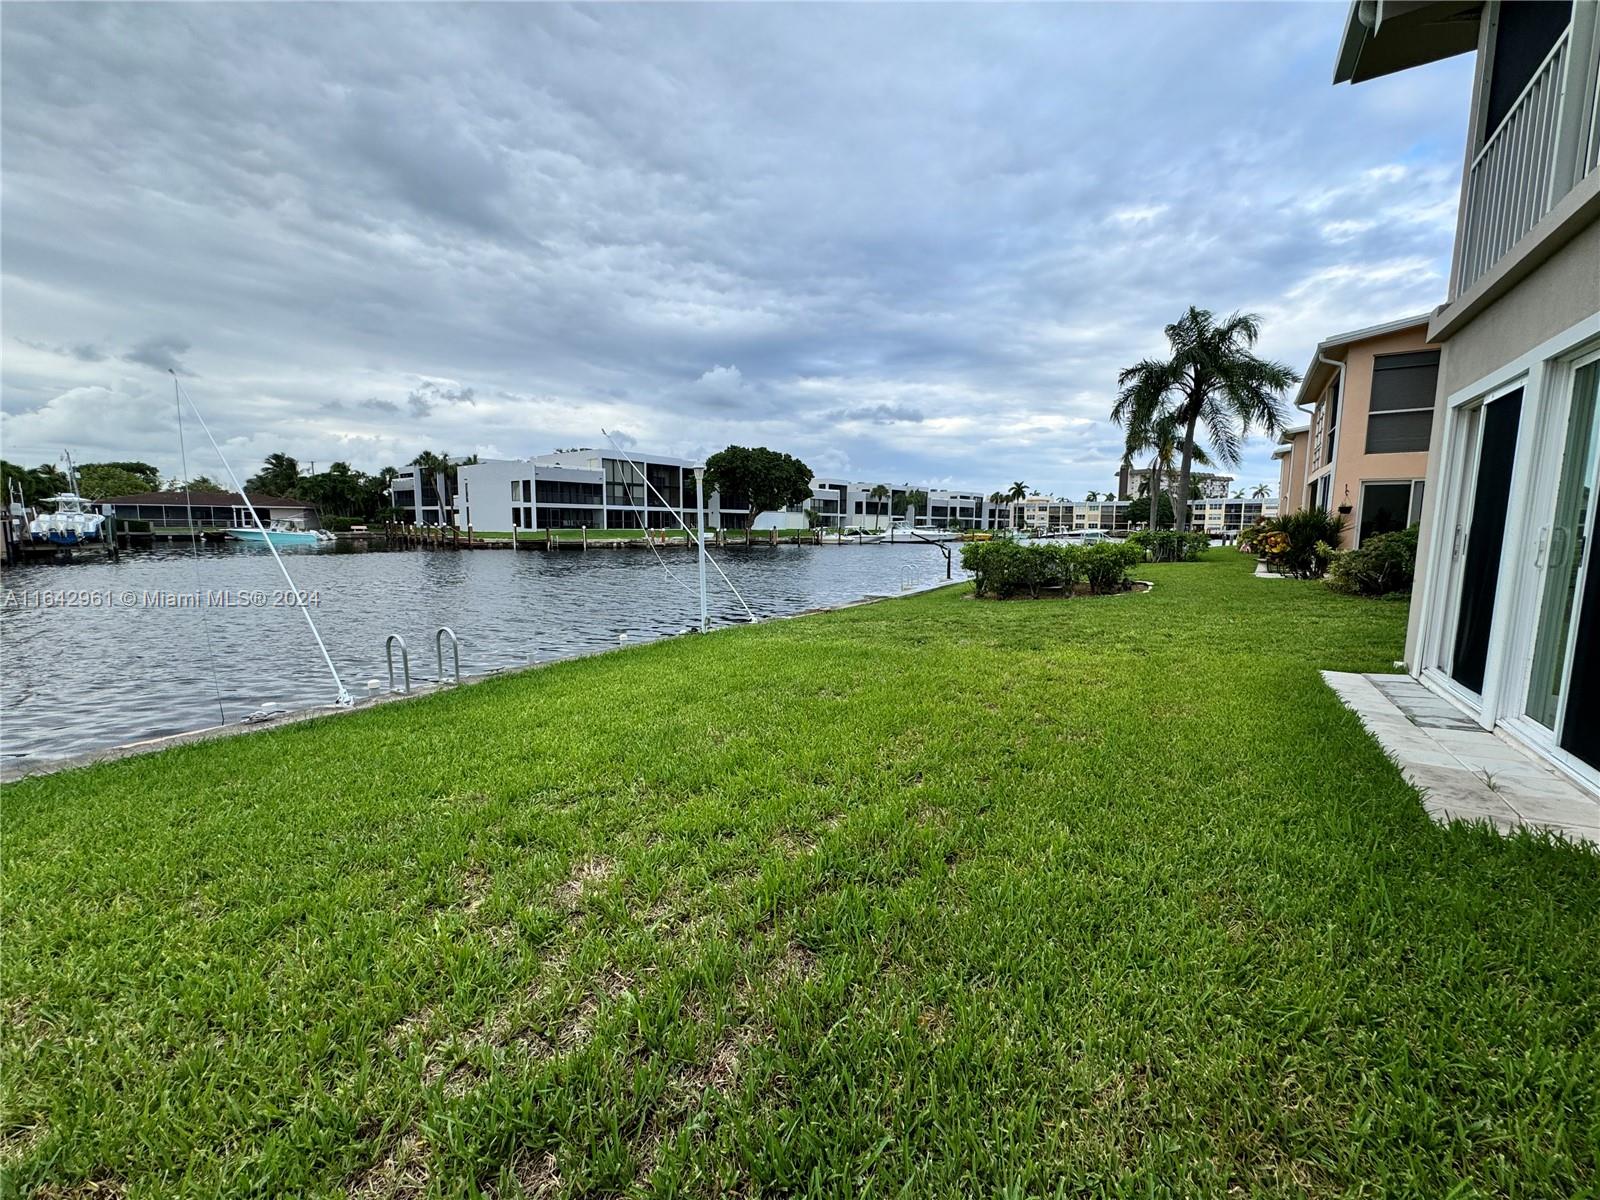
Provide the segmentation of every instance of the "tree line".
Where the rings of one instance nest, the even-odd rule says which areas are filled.
[[[338,460],[322,471],[304,472],[295,457],[281,452],[268,455],[261,468],[244,482],[249,492],[301,500],[325,516],[378,520],[395,515],[387,492],[399,469],[389,465],[370,475]],[[164,491],[232,493],[233,487],[202,474],[185,480],[174,477],[164,481],[157,467],[139,460],[80,464],[75,467],[78,493],[91,501],[118,496]],[[70,491],[72,485],[65,470],[52,463],[29,469],[0,459],[0,486],[9,500],[14,480],[26,505],[35,506],[49,497]],[[425,450],[408,464],[422,467],[431,477],[441,471],[453,483],[456,467],[446,456]]]

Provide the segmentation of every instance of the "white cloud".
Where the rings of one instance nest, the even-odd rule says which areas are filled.
[[[985,488],[1017,478],[1077,494],[1109,484],[1121,440],[1106,420],[1118,368],[1161,349],[1161,328],[1190,304],[1265,313],[1263,352],[1300,366],[1321,336],[1429,307],[1441,298],[1457,190],[1468,63],[1454,61],[1348,90],[1326,83],[1338,16],[1316,6],[1165,7],[1158,39],[1139,6],[940,7],[736,7],[132,6],[8,6],[0,74],[6,338],[0,397],[7,457],[140,457],[176,469],[169,368],[178,369],[242,471],[270,451],[373,468],[429,450],[522,455],[601,441],[599,428],[623,427],[643,445],[696,457],[733,439],[778,445],[833,473],[958,481]],[[91,67],[102,84],[86,92],[58,70],[64,60]],[[1256,443],[1242,477],[1274,478],[1266,442]]]

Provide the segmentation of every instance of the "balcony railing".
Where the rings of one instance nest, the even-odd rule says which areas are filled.
[[[1589,76],[1591,120],[1587,135],[1587,151],[1583,158],[1582,175],[1600,169],[1600,54],[1596,54]]]
[[[1559,39],[1496,130],[1490,135],[1468,169],[1454,293],[1460,294],[1485,272],[1546,214],[1556,201],[1554,182],[1571,28]]]

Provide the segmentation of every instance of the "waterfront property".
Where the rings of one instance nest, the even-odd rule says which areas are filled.
[[[4,799],[4,1167],[19,1195],[712,1194],[1051,1195],[1582,1195],[1600,1171],[1592,998],[1600,992],[1600,857],[1568,845],[1431,822],[1401,774],[1319,679],[1319,669],[1379,672],[1401,651],[1405,606],[1342,597],[1315,583],[1257,581],[1245,556],[1214,550],[1196,565],[1143,567],[1154,591],[1053,605],[976,605],[963,589],[654,644],[355,714],[7,786]]]
[[[1318,345],[1304,373],[1295,404],[1310,416],[1302,431],[1282,435],[1296,440],[1279,447],[1288,450],[1282,486],[1291,487],[1289,475],[1300,469],[1286,511],[1312,507],[1337,514],[1344,519],[1343,548],[1356,547],[1367,537],[1396,531],[1420,522],[1441,351],[1427,340],[1428,317],[1424,314],[1330,337]]]
[[[1036,494],[1010,506],[1010,521],[1005,527],[1039,533],[1054,531],[1079,532],[1125,533],[1129,528],[1127,516],[1128,500],[1078,501]]]
[[[679,516],[691,527],[696,524],[694,462],[650,452],[631,453],[632,464],[619,453],[592,449],[557,452],[528,459],[480,462],[458,468],[457,523],[480,529],[679,528]],[[1009,506],[991,505],[978,493],[818,477],[811,482],[811,497],[790,510],[793,520],[785,522],[781,513],[768,518],[769,527],[805,528],[813,522],[823,528],[859,527],[888,529],[895,522],[935,528],[1002,528],[1001,514],[1009,515]],[[743,529],[752,517],[745,509],[728,506],[717,491],[707,496],[707,528]],[[927,497],[920,510],[910,502],[915,490]]]
[[[94,503],[98,506],[110,505],[117,521],[148,521],[154,530],[189,530],[191,515],[194,529],[223,529],[248,523],[248,514],[238,493],[165,491],[114,496]],[[319,520],[316,508],[303,500],[248,492],[250,501],[263,522],[284,521],[308,528],[316,528]]]
[[[400,511],[399,520],[403,523],[428,526],[453,524],[457,504],[456,489],[458,482],[452,480],[448,471],[430,470],[417,463],[398,468],[388,488],[390,506]],[[446,461],[458,469],[469,460],[453,458]]]
[[[1279,511],[1279,503],[1275,497],[1229,496],[1223,497],[1207,497],[1189,501],[1190,530],[1218,536],[1234,536],[1256,524],[1258,520],[1275,518]]]
[[[1035,531],[1098,532],[1124,535],[1132,527],[1128,518],[1129,498],[1083,501],[1036,495],[1011,506],[1010,521],[1000,527]],[[1233,536],[1262,518],[1276,516],[1279,502],[1273,497],[1246,497],[1220,496],[1190,500],[1191,529],[1219,536]]]
[[[1441,350],[1437,398],[1431,421],[1415,596],[1404,655],[1409,671],[1482,724],[1533,748],[1590,788],[1600,789],[1600,564],[1594,551],[1600,460],[1600,3],[1366,3],[1351,5],[1334,79],[1358,82],[1474,50],[1477,56],[1452,273],[1446,302],[1429,319],[1425,338]]]
[[[886,529],[895,522],[922,528],[949,528],[972,529],[1009,527],[1002,522],[1002,514],[1008,515],[1009,506],[991,505],[985,496],[975,492],[874,481],[858,481],[820,477],[812,480],[812,496],[797,511],[814,512],[816,523],[824,528],[851,527]],[[912,493],[920,491],[927,497],[920,509],[912,503]]]
[[[614,451],[581,449],[556,452],[527,459],[487,461],[459,467],[456,523],[486,530],[605,529],[677,529],[698,524],[694,462],[642,451],[625,457]],[[707,528],[743,529],[750,515],[743,509],[725,508],[718,492],[707,499]]]
[[[1117,495],[1124,499],[1132,499],[1147,495],[1152,472],[1148,466],[1140,467],[1125,463],[1119,468],[1117,479]],[[1220,499],[1229,496],[1235,477],[1227,474],[1203,471],[1192,471],[1190,477],[1192,486],[1198,489],[1199,498]],[[1171,497],[1176,498],[1176,472],[1163,471],[1163,488]]]

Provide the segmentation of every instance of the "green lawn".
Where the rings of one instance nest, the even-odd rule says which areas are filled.
[[[1253,579],[1248,557],[1215,550],[1200,564],[1145,568],[1153,593],[1035,603],[972,602],[961,589],[642,647],[351,715],[15,784],[4,794],[4,1148],[9,1192],[40,1196],[383,1195],[940,1196],[1595,1196],[1600,1177],[1600,856],[1534,838],[1431,825],[1410,788],[1317,678],[1318,667],[1383,670],[1400,654],[1404,606],[1339,597],[1318,584]]]

